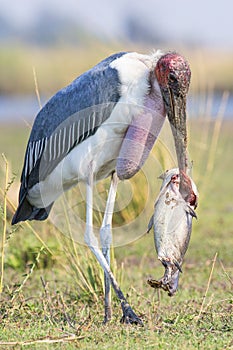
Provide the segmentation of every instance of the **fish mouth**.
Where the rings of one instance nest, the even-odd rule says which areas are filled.
[[[165,276],[158,280],[152,279],[148,279],[147,282],[152,288],[157,289],[161,289],[167,292],[170,297],[174,295],[176,292],[178,288],[179,276],[180,272],[178,269],[171,277],[169,281],[165,280],[164,278]]]
[[[171,261],[170,259],[166,258],[158,258],[162,263],[165,268],[165,272],[163,277],[158,280],[150,279],[146,282],[153,288],[158,289],[162,289],[167,292],[169,296],[173,296],[176,292],[178,288],[179,276],[180,273],[182,273],[181,264],[176,261],[172,262]]]

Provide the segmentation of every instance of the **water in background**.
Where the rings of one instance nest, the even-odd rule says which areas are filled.
[[[187,104],[188,114],[190,118],[204,117],[208,117],[215,118],[219,115],[221,108],[224,113],[224,119],[233,119],[233,95],[229,94],[227,100],[223,100],[223,94],[219,93],[215,93],[215,94],[207,96],[201,95],[189,95]],[[0,122],[17,122],[22,123],[26,121],[28,122],[32,122],[37,114],[39,110],[39,104],[37,99],[35,95],[25,96],[10,96],[4,95],[0,97]],[[42,105],[46,103],[46,98],[42,98]]]

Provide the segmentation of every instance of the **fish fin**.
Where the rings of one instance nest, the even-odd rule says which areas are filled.
[[[148,225],[146,233],[149,233],[152,228],[154,224],[153,222],[154,216],[153,214],[152,217],[151,217],[149,222]]]
[[[187,204],[186,211],[186,212],[192,216],[193,217],[197,219],[197,216],[194,210],[188,205]]]
[[[182,269],[180,264],[176,261],[174,261],[174,265],[176,266],[180,273],[181,272],[182,274]]]
[[[156,178],[163,180],[165,179],[165,177],[166,173],[167,172],[163,173]]]

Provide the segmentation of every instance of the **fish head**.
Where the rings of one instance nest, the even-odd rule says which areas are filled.
[[[197,188],[193,180],[183,171],[181,171],[181,173],[185,186],[184,185],[184,190],[182,194],[182,198],[192,207],[195,209],[197,207],[198,201],[198,193]],[[158,177],[158,178],[163,180],[162,184],[161,189],[166,187],[170,185],[172,188],[174,192],[178,193],[181,180],[181,178],[180,173],[178,168],[172,168],[174,169],[167,170],[162,174]]]

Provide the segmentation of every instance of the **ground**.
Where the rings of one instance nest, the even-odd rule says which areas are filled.
[[[143,235],[147,227],[147,216],[153,212],[153,200],[150,200],[148,211],[140,220],[137,228],[142,234],[137,236],[135,241],[114,249],[112,268],[135,312],[143,319],[144,327],[120,324],[121,312],[119,302],[113,296],[113,319],[107,325],[103,325],[103,298],[102,287],[103,275],[91,254],[85,247],[70,240],[49,223],[22,224],[12,231],[10,224],[13,210],[10,202],[15,200],[28,129],[4,125],[0,130],[0,148],[9,161],[9,182],[15,172],[15,179],[7,191],[7,213],[4,211],[4,202],[5,160],[1,159],[1,213],[3,220],[0,233],[4,233],[4,219],[7,214],[6,238],[1,253],[3,280],[0,311],[0,348],[57,349],[153,349],[233,349],[232,333],[233,329],[233,276],[232,253],[233,234],[232,173],[232,142],[233,122],[225,121],[222,125],[220,119],[210,122],[206,120],[198,119],[189,122],[190,146],[190,158],[194,161],[193,176],[200,193],[199,205],[197,210],[198,220],[194,222],[191,240],[185,259],[178,292],[172,299],[162,291],[158,293],[147,284],[148,277],[159,278],[163,273],[163,268],[157,259],[153,241],[153,233]],[[133,200],[133,205],[115,217],[115,225],[121,227],[125,220],[132,220],[131,211],[140,211],[141,199],[147,191],[140,188],[140,197]],[[161,147],[153,150],[162,165]],[[150,172],[158,192],[159,183],[155,176]],[[135,181],[145,182],[145,178],[139,176]],[[127,235],[127,226],[121,229]],[[170,164],[166,161],[165,166]]]

